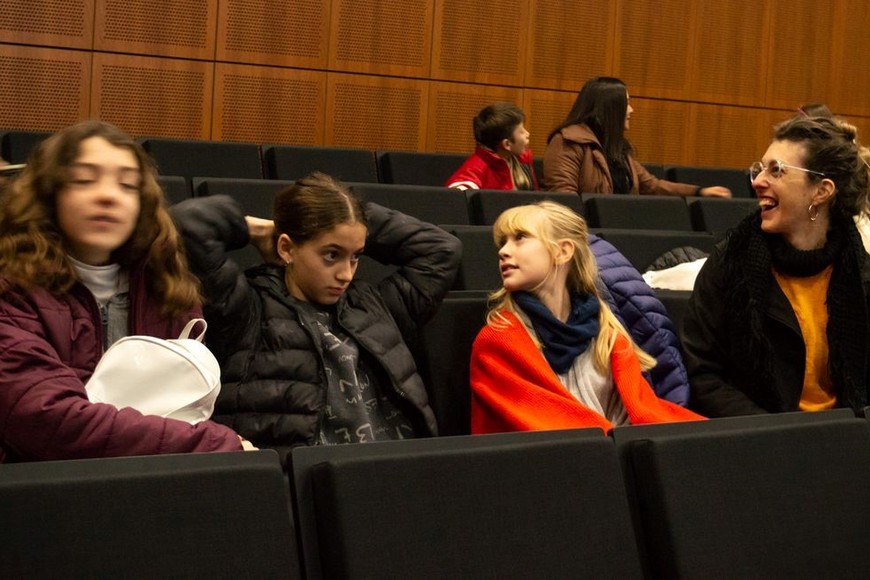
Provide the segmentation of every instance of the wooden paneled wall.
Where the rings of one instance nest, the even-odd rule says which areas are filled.
[[[479,0],[160,0],[3,0],[0,19],[0,127],[53,130],[87,117],[104,118],[139,136],[452,152],[472,150],[471,118],[483,105],[499,100],[514,101],[526,110],[534,150],[542,155],[549,131],[564,118],[584,80],[595,75],[619,76],[627,82],[635,110],[629,135],[641,161],[743,167],[763,153],[773,124],[784,119],[802,102],[824,102],[856,124],[870,143],[870,68],[864,63],[870,51],[870,2],[859,0]]]

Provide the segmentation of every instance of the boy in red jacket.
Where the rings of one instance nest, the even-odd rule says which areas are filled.
[[[477,143],[477,149],[448,180],[445,186],[460,189],[537,190],[537,182],[533,167],[533,157],[529,145],[529,133],[524,126],[525,116],[522,110],[510,103],[495,103],[482,109],[474,119],[473,124],[475,139]]]

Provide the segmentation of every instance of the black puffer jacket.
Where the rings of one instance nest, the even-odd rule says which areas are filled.
[[[181,232],[193,271],[201,278],[206,296],[205,316],[209,324],[208,343],[222,365],[222,387],[213,419],[230,426],[259,447],[277,449],[283,460],[293,446],[313,444],[317,440],[321,412],[326,400],[326,381],[320,355],[319,337],[303,324],[285,285],[283,268],[264,264],[242,273],[226,252],[243,247],[250,239],[242,210],[230,197],[216,196],[188,201],[174,206],[171,212]],[[416,344],[421,326],[432,316],[452,284],[461,258],[461,244],[457,239],[436,226],[374,204],[366,204],[369,227],[365,253],[380,262],[400,265],[399,270],[376,285],[354,280],[337,305],[337,322],[381,365],[385,381],[407,404],[404,408],[419,435],[437,435],[437,425],[426,392],[408,345]]]

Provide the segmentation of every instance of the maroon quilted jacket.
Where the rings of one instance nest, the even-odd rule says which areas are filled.
[[[227,427],[208,421],[193,426],[184,422],[143,415],[132,409],[119,410],[108,404],[93,404],[88,401],[84,385],[91,375],[101,355],[102,333],[98,306],[88,290],[77,283],[68,293],[59,296],[41,289],[27,291],[13,290],[0,297],[0,462],[50,460],[193,452],[242,450],[237,435]],[[142,274],[131,276],[130,334],[144,334],[165,338],[177,337],[185,323],[199,312],[171,320],[161,314],[158,305],[148,299]]]

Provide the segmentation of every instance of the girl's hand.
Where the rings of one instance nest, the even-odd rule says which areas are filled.
[[[273,239],[274,229],[274,222],[271,220],[259,218],[251,216],[245,216],[250,238],[250,244],[256,248],[266,263],[281,263]]]
[[[253,446],[253,444],[249,441],[240,436],[238,436],[243,449],[243,451],[255,451],[259,450],[257,447]]]

